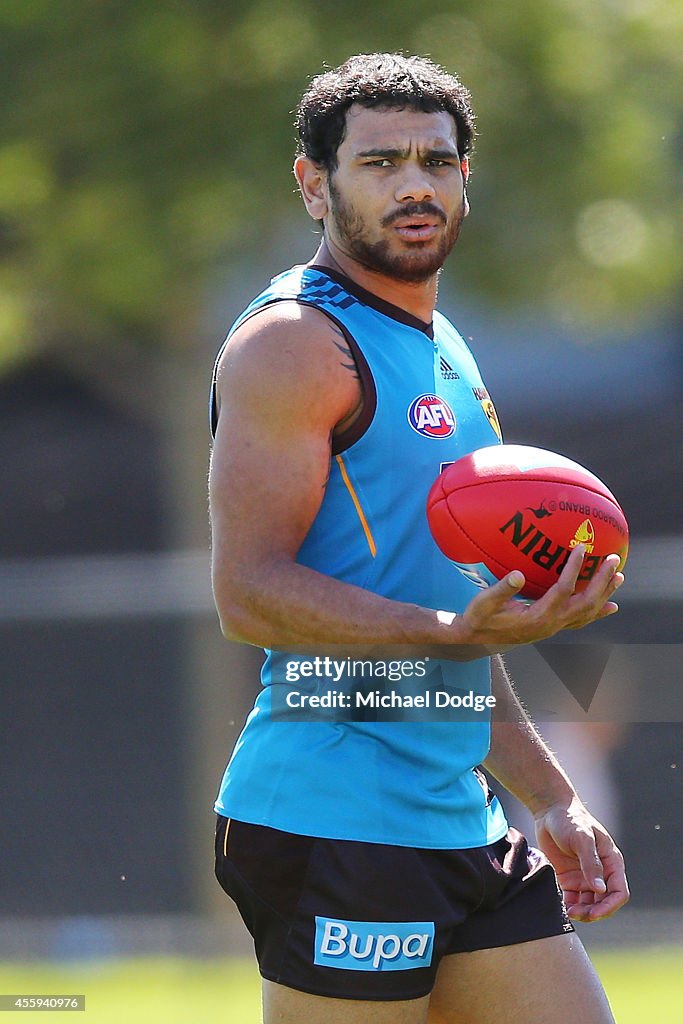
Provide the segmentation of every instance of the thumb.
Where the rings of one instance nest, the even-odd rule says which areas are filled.
[[[526,582],[524,575],[520,570],[514,570],[495,583],[479,591],[472,599],[468,608],[474,613],[485,616],[493,614],[521,591]]]
[[[513,570],[504,577],[493,586],[488,589],[488,593],[495,596],[503,601],[507,600],[521,591],[526,582],[524,574],[518,570]]]
[[[518,570],[514,570],[501,580],[501,583],[506,585],[515,591],[518,591],[522,589],[526,582],[524,574]]]

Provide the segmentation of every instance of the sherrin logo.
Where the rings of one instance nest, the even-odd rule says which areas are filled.
[[[450,436],[455,432],[456,422],[454,414],[447,402],[435,394],[425,394],[415,398],[409,407],[407,415],[409,423],[415,431],[424,436],[434,438],[445,438]]]
[[[434,935],[434,922],[371,922],[330,919],[316,916],[314,964],[347,970],[380,971],[409,970],[430,966],[432,958]]]

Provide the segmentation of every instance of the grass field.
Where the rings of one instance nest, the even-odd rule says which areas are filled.
[[[77,1024],[79,1020],[95,1024],[190,1024],[219,1020],[221,1024],[260,1024],[260,986],[255,966],[249,960],[197,961],[179,959],[143,959],[68,966],[32,965],[0,965],[0,994],[85,994],[86,1010],[83,1016],[54,1011],[48,1020],[68,1019]],[[681,1024],[683,1002],[683,949],[664,948],[595,955],[593,959],[606,987],[618,1024]],[[46,1021],[44,1012],[16,1011],[13,1019]]]

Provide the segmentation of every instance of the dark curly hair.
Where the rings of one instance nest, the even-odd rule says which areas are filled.
[[[475,118],[469,92],[458,79],[427,58],[393,53],[375,53],[354,55],[337,68],[322,73],[312,79],[295,112],[295,125],[299,139],[297,155],[304,155],[331,172],[337,168],[337,151],[346,134],[346,111],[355,102],[367,108],[408,108],[426,112],[447,111],[456,121],[459,156],[463,158],[472,151],[475,133]]]

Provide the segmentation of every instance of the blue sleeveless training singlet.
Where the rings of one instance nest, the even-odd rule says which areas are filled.
[[[437,548],[429,532],[425,512],[426,494],[443,466],[479,447],[501,443],[497,418],[476,364],[463,339],[445,317],[435,311],[432,332],[413,317],[371,295],[333,270],[299,266],[276,277],[235,322],[226,340],[244,320],[272,302],[291,300],[319,308],[341,328],[364,367],[364,403],[372,417],[359,438],[333,457],[323,502],[296,560],[324,574],[394,600],[461,613],[478,591]],[[490,722],[484,714],[467,721],[425,720],[393,721],[314,716],[288,710],[282,696],[294,686],[321,689],[326,680],[306,678],[298,671],[304,656],[267,652],[260,693],[235,746],[220,787],[214,810],[227,817],[305,835],[428,848],[469,848],[494,842],[506,833],[507,823],[497,798],[490,796],[476,767],[486,758],[490,741]],[[465,663],[429,660],[424,671],[447,692],[490,693],[490,661],[486,658]],[[416,648],[414,659],[424,664],[424,655]],[[212,392],[212,428],[216,427]]]

